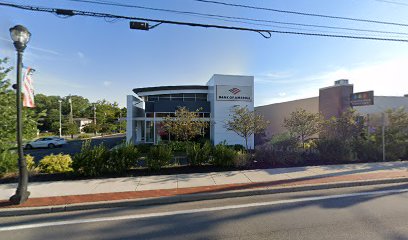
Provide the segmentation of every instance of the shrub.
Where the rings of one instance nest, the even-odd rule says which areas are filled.
[[[234,166],[240,168],[245,167],[250,165],[252,159],[252,155],[243,150],[239,151],[238,151],[236,156],[234,160]]]
[[[154,144],[139,144],[138,143],[137,148],[140,153],[147,154],[150,150],[153,145]]]
[[[337,139],[320,139],[317,143],[317,149],[319,152],[320,157],[322,161],[332,163],[341,163],[348,162],[353,160],[351,147],[345,142]]]
[[[266,143],[259,146],[256,146],[255,151],[255,158],[257,162],[266,163],[272,165],[273,165],[273,162],[274,152],[272,144],[268,143]]]
[[[125,144],[121,144],[114,148],[110,151],[108,160],[106,163],[105,168],[105,172],[110,173],[116,173],[120,174],[125,172],[127,170],[136,165],[139,154],[138,149],[131,143],[123,143]]]
[[[213,164],[217,166],[225,167],[229,167],[234,165],[234,159],[236,158],[237,154],[237,152],[233,149],[222,143],[221,144],[217,144],[215,147],[213,155]]]
[[[229,145],[229,147],[230,147],[236,151],[245,151],[246,150],[244,146],[240,144],[236,144],[234,145]]]
[[[355,153],[358,160],[361,161],[365,162],[380,161],[382,160],[382,156],[381,147],[376,144],[375,142],[368,140],[357,140],[352,143],[353,152]]]
[[[38,168],[40,172],[47,173],[62,173],[71,172],[73,171],[72,166],[72,160],[70,156],[68,155],[64,155],[60,154],[56,155],[50,154],[52,155],[46,156],[39,162]]]
[[[168,143],[169,147],[171,148],[173,152],[186,152],[187,150],[187,148],[190,144],[190,142],[176,141],[171,141],[169,142]]]
[[[159,144],[161,145],[154,146],[152,147],[147,155],[146,160],[146,164],[149,170],[157,171],[161,169],[163,167],[169,164],[173,157],[173,153],[171,148],[167,145]]]
[[[81,134],[76,137],[79,139],[87,139],[91,137],[89,134]]]
[[[271,140],[270,143],[274,150],[283,151],[292,151],[297,149],[298,147],[299,142],[297,138],[291,136],[287,133],[283,133],[283,134],[274,135]]]
[[[199,166],[208,163],[210,160],[212,151],[212,147],[211,143],[207,141],[201,147],[201,144],[197,143],[191,143],[187,145],[186,151],[187,157],[189,160],[191,165],[195,166]]]
[[[82,146],[81,151],[73,156],[73,162],[72,166],[75,172],[81,175],[88,176],[99,176],[103,174],[106,170],[105,166],[107,161],[109,157],[109,152],[105,146],[101,144],[93,147],[90,145],[90,141],[85,141]]]
[[[14,151],[9,150],[5,150],[1,152],[0,153],[0,176],[4,175],[4,174],[17,172],[18,168],[18,156],[16,152]]]
[[[276,147],[270,143],[266,143],[257,147],[255,154],[255,159],[259,162],[266,164],[270,166],[294,166],[298,165],[303,164],[303,159],[302,161],[301,153],[285,144],[278,147]]]
[[[27,167],[28,171],[30,171],[31,172],[36,170],[36,164],[34,160],[34,157],[30,155],[25,155],[26,163],[27,163]]]

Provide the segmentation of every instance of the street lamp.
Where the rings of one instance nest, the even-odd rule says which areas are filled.
[[[15,194],[10,198],[10,202],[14,204],[20,204],[25,202],[28,198],[31,193],[27,191],[28,179],[28,173],[26,159],[24,158],[22,142],[22,135],[23,131],[22,124],[22,109],[21,86],[22,58],[24,50],[31,37],[31,33],[22,25],[17,25],[10,29],[10,35],[12,39],[17,52],[17,82],[15,86],[16,90],[17,124],[17,139],[18,159],[19,175],[18,186]]]
[[[59,136],[61,139],[62,135],[62,113],[61,109],[62,111],[62,105],[61,107],[62,101],[61,99],[58,100],[59,104]]]

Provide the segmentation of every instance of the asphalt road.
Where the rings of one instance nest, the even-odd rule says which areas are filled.
[[[375,240],[379,239],[396,240],[408,239],[408,184],[398,184],[314,191],[226,199],[142,207],[92,210],[53,214],[18,217],[5,217],[0,219],[0,239],[23,239],[171,239],[196,239],[200,240],[211,239],[325,239],[344,239]]]
[[[81,149],[82,144],[84,140],[73,140],[75,141],[70,141],[65,145],[64,146],[51,149],[46,148],[32,149],[29,150],[27,149],[24,150],[24,154],[29,154],[34,157],[35,161],[39,161],[45,156],[52,154],[59,154],[59,153],[72,155],[79,152]],[[122,133],[121,135],[117,135],[98,138],[92,139],[91,144],[92,145],[98,145],[102,143],[106,145],[106,146],[110,148],[118,144],[123,140],[125,139],[125,137]]]

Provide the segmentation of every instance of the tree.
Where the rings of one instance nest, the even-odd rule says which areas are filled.
[[[92,123],[91,123],[89,124],[88,124],[83,128],[84,132],[89,133],[93,133],[95,134],[100,131],[101,128],[100,125]]]
[[[356,111],[350,108],[344,112],[338,117],[333,117],[323,122],[322,129],[323,136],[326,138],[335,139],[345,142],[348,142],[361,136],[362,136],[364,125],[362,118],[357,115]]]
[[[79,128],[77,124],[75,123],[71,123],[67,122],[62,125],[62,130],[64,134],[71,135],[71,138],[73,138],[73,135],[79,133]]]
[[[11,67],[4,67],[3,64],[6,64],[8,60],[6,59],[0,59],[0,152],[6,151],[6,150],[15,146],[16,144],[16,95],[14,90],[10,88],[11,84],[9,79],[4,79],[8,76],[6,75],[11,71]],[[30,139],[36,136],[37,132],[37,126],[38,118],[44,116],[44,112],[37,114],[31,109],[23,108],[23,113],[22,117],[23,123],[23,137],[26,139]]]
[[[298,109],[291,113],[289,118],[285,118],[283,126],[287,129],[292,136],[297,137],[301,141],[303,149],[305,149],[305,141],[312,136],[319,133],[321,124],[322,116],[318,113],[310,113],[303,109]]]
[[[67,96],[63,98],[62,107],[62,111],[65,115],[69,116],[70,112],[70,105],[69,100],[71,97],[72,101],[72,106],[73,118],[89,117],[90,113],[90,103],[88,99],[81,96],[75,95],[71,95],[73,96]]]
[[[205,129],[210,125],[205,121],[199,118],[199,113],[200,109],[194,111],[190,111],[185,107],[179,107],[175,113],[175,117],[168,116],[163,118],[162,125],[165,130],[168,134],[174,134],[177,140],[188,141],[199,135],[202,135]]]
[[[408,156],[408,113],[403,107],[398,109],[391,109],[386,111],[386,115],[388,118],[388,123],[385,129],[385,142],[386,156],[387,160],[391,160],[406,159]],[[381,131],[377,131],[376,138],[376,143],[382,143],[382,135]]]
[[[96,112],[97,124],[99,127],[101,132],[104,133],[108,133],[114,131],[119,127],[117,121],[121,114],[124,110],[120,109],[118,105],[119,104],[115,102],[113,103],[109,103],[111,102],[104,100],[100,100],[102,101],[97,101],[95,104],[96,108]]]
[[[51,126],[55,123],[59,123],[59,103],[60,97],[58,96],[47,96],[43,94],[36,94],[34,97],[36,106],[33,110],[38,114],[42,113],[43,112],[47,114],[43,116],[43,117],[39,119],[39,127],[38,127],[40,131],[52,131],[53,126]],[[58,132],[58,127],[57,130]]]
[[[231,112],[232,112],[231,119],[225,123],[225,128],[230,131],[233,131],[245,139],[245,146],[248,150],[248,139],[253,135],[262,133],[267,127],[270,124],[269,121],[264,120],[263,116],[255,113],[254,111],[250,111],[246,106],[244,107],[234,107]]]

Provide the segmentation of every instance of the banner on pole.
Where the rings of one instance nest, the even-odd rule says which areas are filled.
[[[23,85],[22,89],[23,93],[23,106],[26,107],[33,108],[35,107],[34,98],[34,89],[33,85],[32,74],[35,70],[30,67],[28,67],[24,69],[23,81]]]

